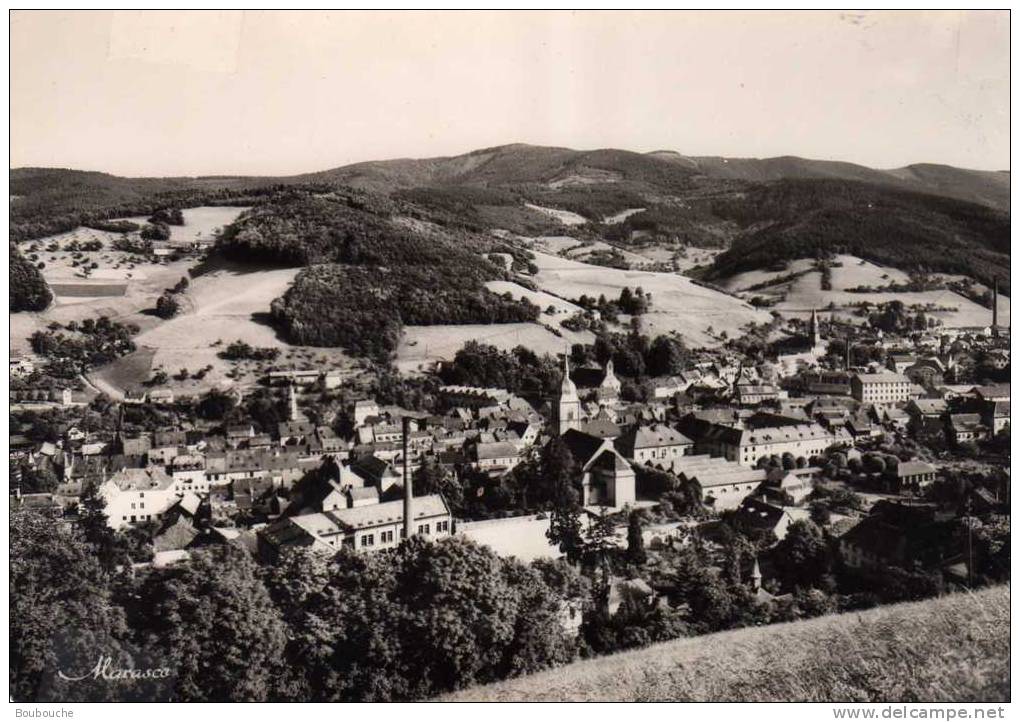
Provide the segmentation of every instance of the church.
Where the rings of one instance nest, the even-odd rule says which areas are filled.
[[[606,415],[615,416],[615,412],[620,404],[621,383],[615,374],[612,359],[608,360],[604,369],[582,367],[571,374],[569,364],[569,355],[564,355],[563,379],[558,398],[551,400],[552,425],[560,435],[571,429],[584,431],[587,423]],[[582,390],[578,390],[578,383],[582,385]]]
[[[585,410],[585,406],[570,373],[569,357],[565,356],[563,374],[559,395],[551,404],[551,427],[565,442],[581,472],[582,504],[586,506],[602,505],[616,507],[635,503],[635,474],[630,464],[616,449],[612,440],[588,432],[587,427],[592,417]],[[611,359],[598,385],[593,387],[591,407],[597,416],[608,407],[617,405],[619,399],[620,383],[614,373]]]

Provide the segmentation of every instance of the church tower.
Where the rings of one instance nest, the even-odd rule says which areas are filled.
[[[611,358],[607,362],[605,369],[605,375],[598,389],[597,394],[599,401],[604,402],[615,402],[620,396],[621,386],[619,379],[615,376],[613,362]]]
[[[581,422],[581,404],[576,387],[569,374],[569,355],[565,353],[563,376],[559,397],[553,405],[553,425],[557,433],[562,434],[570,428],[578,429]]]

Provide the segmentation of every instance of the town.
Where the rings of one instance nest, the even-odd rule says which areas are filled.
[[[696,544],[724,548],[727,535],[740,534],[752,544],[738,571],[739,580],[770,606],[800,586],[782,572],[795,539],[829,540],[840,569],[863,578],[895,568],[965,588],[1009,573],[1001,521],[1009,510],[1009,383],[975,383],[1009,367],[1008,331],[994,320],[985,328],[930,328],[898,334],[855,329],[852,345],[836,334],[847,330],[813,310],[802,328],[801,346],[759,362],[753,354],[693,352],[682,372],[647,381],[643,402],[626,398],[612,361],[571,363],[571,350],[562,353],[557,394],[529,399],[505,389],[432,383],[413,409],[347,394],[342,379],[328,369],[273,369],[256,389],[225,392],[191,400],[144,393],[117,404],[98,398],[85,405],[71,393],[32,389],[40,359],[11,358],[11,374],[21,382],[10,399],[19,432],[10,436],[12,507],[46,510],[68,519],[98,502],[110,531],[129,539],[135,567],[173,565],[207,545],[236,545],[267,565],[295,547],[332,555],[342,548],[370,554],[417,536],[430,541],[459,535],[524,561],[572,555],[592,526],[609,527],[610,544],[631,553]],[[619,609],[621,595],[637,589],[647,604],[666,603],[667,595],[640,566],[607,579],[602,600],[607,615]],[[581,519],[575,535],[558,533],[557,517],[567,513]],[[257,418],[244,416],[245,393],[254,394],[263,410]],[[977,527],[987,537],[981,547],[959,530]],[[565,474],[571,489],[555,488]]]
[[[81,703],[648,702],[824,702],[848,717],[878,713],[835,706],[876,702],[896,712],[979,712],[1010,697],[1011,327],[1010,14],[1006,11],[356,10],[59,10],[10,12],[9,329],[9,700],[25,708]],[[783,715],[817,715],[817,707],[788,704]]]

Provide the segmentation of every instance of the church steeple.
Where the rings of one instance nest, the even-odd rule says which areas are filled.
[[[751,578],[752,590],[756,592],[761,589],[762,579],[762,575],[757,557],[755,557],[753,568],[751,574]]]
[[[575,383],[570,379],[569,358],[569,352],[564,357],[563,378],[561,384],[559,396],[553,406],[553,426],[560,435],[571,428],[579,428],[581,419],[581,406]]]

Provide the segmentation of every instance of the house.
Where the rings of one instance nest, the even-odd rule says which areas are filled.
[[[917,361],[903,369],[902,373],[914,383],[926,388],[932,388],[944,382],[946,369],[940,360],[933,357]]]
[[[107,523],[113,529],[119,529],[133,523],[156,520],[178,501],[173,479],[157,466],[142,469],[126,468],[118,471],[99,487],[99,495],[105,500],[106,506]]]
[[[751,469],[728,459],[706,455],[692,455],[674,461],[670,470],[683,482],[689,482],[697,485],[704,505],[717,510],[736,509],[745,497],[756,492],[768,476],[763,469]]]
[[[780,397],[780,391],[776,386],[769,384],[758,384],[740,383],[736,385],[734,399],[739,405],[748,406],[758,405],[762,403],[778,401]]]
[[[764,533],[772,533],[778,541],[786,537],[787,528],[794,521],[790,514],[781,506],[770,503],[760,498],[752,496],[744,499],[734,512],[732,519],[733,524],[739,529],[751,532]]]
[[[801,386],[806,393],[811,394],[849,396],[851,392],[850,385],[850,374],[844,371],[827,371],[823,370],[806,372],[801,375]]]
[[[851,394],[853,398],[862,403],[885,405],[908,401],[916,396],[912,382],[904,374],[892,372],[865,373],[858,373],[851,376]]]
[[[798,506],[804,503],[814,490],[814,479],[821,470],[816,467],[801,468],[787,471],[779,468],[775,469],[775,474],[769,472],[768,479],[762,489],[766,499],[782,506]]]
[[[259,531],[258,538],[260,557],[270,561],[275,560],[283,549],[290,547],[305,547],[331,554],[342,547],[363,551],[370,551],[395,547],[401,541],[404,524],[404,499],[388,502],[333,510],[326,512],[284,517]],[[452,531],[452,518],[449,508],[441,495],[433,494],[414,498],[412,508],[412,526],[416,534],[430,540],[448,537]]]
[[[315,434],[316,428],[314,424],[304,421],[285,421],[279,423],[277,427],[278,436],[280,445],[286,445],[305,442],[307,438]]]
[[[174,482],[176,493],[193,492],[208,493],[210,484],[205,472],[206,468],[205,457],[200,454],[181,454],[173,457],[168,465],[168,469]]]
[[[904,374],[905,370],[918,362],[917,356],[906,354],[892,354],[887,358],[886,368],[896,374]]]
[[[228,425],[225,430],[227,443],[234,446],[240,445],[256,435],[254,427],[250,424],[240,424],[238,425]]]
[[[355,402],[353,413],[354,426],[357,428],[366,424],[368,419],[379,416],[379,408],[377,403],[373,400],[365,400]]]
[[[755,466],[762,457],[781,456],[788,453],[797,458],[809,459],[813,456],[820,456],[833,442],[833,435],[817,423],[793,423],[750,429],[743,429],[711,424],[696,442],[696,450],[714,456],[720,456],[748,467]]]
[[[980,401],[991,402],[1010,402],[1010,384],[998,384],[1000,385],[981,386],[977,386],[972,389],[972,395]]]
[[[613,507],[621,507],[627,504],[633,504],[636,499],[635,474],[629,463],[616,449],[611,440],[591,436],[575,429],[568,429],[561,437],[581,472],[582,506],[602,505]]]
[[[175,397],[173,391],[169,389],[153,389],[148,394],[148,402],[155,405],[163,404],[164,405],[169,405],[174,403]]]
[[[9,358],[9,373],[12,378],[17,378],[31,375],[35,370],[35,365],[31,359],[15,352],[12,352]]]
[[[620,437],[615,446],[624,457],[640,464],[664,467],[668,467],[672,460],[693,453],[694,442],[683,434],[664,424],[652,424],[635,427]]]
[[[896,474],[897,480],[900,489],[909,488],[923,488],[930,485],[934,482],[937,471],[936,467],[929,463],[918,461],[902,461],[897,465]]]
[[[511,470],[520,463],[520,455],[517,448],[513,443],[506,441],[496,441],[489,443],[476,443],[471,452],[474,468],[491,473],[505,473]]]
[[[984,404],[984,408],[982,412],[982,421],[990,430],[991,434],[995,435],[1001,431],[1010,427],[1010,401],[989,401]]]
[[[982,422],[981,415],[977,413],[959,413],[949,415],[946,430],[947,441],[952,444],[958,444],[978,441],[989,437],[989,428]]]

